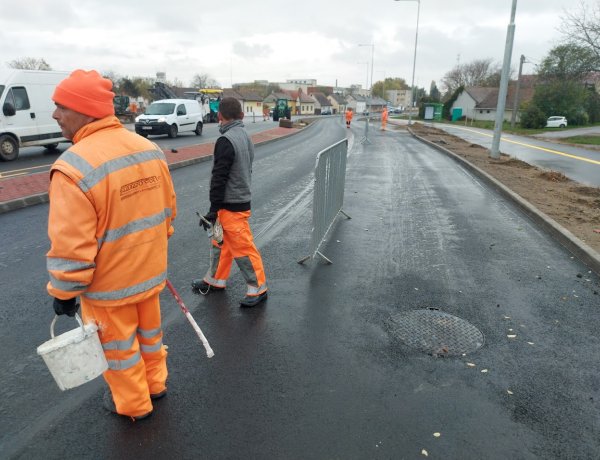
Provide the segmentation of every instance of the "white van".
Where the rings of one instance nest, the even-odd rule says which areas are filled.
[[[196,135],[201,135],[203,127],[203,113],[201,104],[197,100],[179,99],[164,99],[153,102],[148,106],[143,114],[136,117],[135,126],[136,133],[142,136],[166,134],[173,139],[181,132],[195,132]]]
[[[43,146],[50,150],[56,149],[58,143],[67,141],[62,135],[59,125],[52,117],[55,105],[51,98],[57,84],[65,78],[69,76],[70,72],[13,69],[0,69],[0,105],[2,109],[0,113],[0,160],[11,161],[18,157],[20,147],[35,146]]]

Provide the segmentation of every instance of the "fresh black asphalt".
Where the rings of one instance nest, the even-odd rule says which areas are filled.
[[[296,136],[258,148],[254,168],[252,226],[266,265],[270,295],[264,306],[242,310],[237,303],[245,291],[241,276],[235,270],[226,291],[199,298],[188,290],[190,280],[203,274],[208,262],[208,240],[198,228],[195,211],[208,209],[209,162],[173,171],[180,209],[170,246],[170,277],[210,342],[216,357],[207,359],[202,346],[166,290],[161,297],[170,372],[168,396],[156,403],[154,416],[136,424],[108,413],[101,406],[102,380],[60,393],[34,348],[48,338],[52,304],[45,292],[46,204],[0,215],[0,324],[5,363],[0,372],[1,413],[0,451],[5,458],[33,459],[76,458],[345,459],[439,459],[504,459],[597,458],[600,451],[598,415],[600,397],[597,326],[600,316],[599,279],[494,190],[446,156],[402,132],[370,130],[371,145],[360,145],[363,123],[356,122],[348,131],[337,118],[318,122]],[[316,260],[302,266],[295,262],[307,254],[311,225],[311,185],[316,153],[346,135],[350,140],[344,210],[352,219],[339,217],[322,251],[334,263],[328,266]],[[468,321],[485,335],[485,346],[465,356],[437,358],[408,347],[397,336],[394,320],[400,312],[433,307]]]

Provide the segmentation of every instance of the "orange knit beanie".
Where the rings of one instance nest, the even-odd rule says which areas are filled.
[[[72,72],[70,76],[60,82],[57,86],[52,97],[53,101],[65,107],[82,114],[98,119],[114,114],[114,110],[113,99],[115,95],[112,91],[112,82],[108,79],[104,78],[95,70],[87,71],[79,69]]]

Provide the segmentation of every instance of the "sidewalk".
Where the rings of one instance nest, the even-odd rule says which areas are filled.
[[[0,180],[0,214],[32,205],[48,202],[49,172],[42,172],[34,174]],[[176,148],[175,152],[168,150],[164,151],[171,170],[197,163],[211,160],[215,143],[211,142]],[[260,145],[295,134],[301,129],[295,128],[285,128],[277,127],[251,136],[254,145]]]

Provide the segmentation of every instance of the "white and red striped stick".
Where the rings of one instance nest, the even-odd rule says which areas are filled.
[[[201,330],[192,316],[190,312],[177,292],[169,280],[167,278],[166,282],[167,286],[173,295],[180,307],[180,308],[194,329],[199,338],[204,346],[208,358],[212,358],[214,356],[214,352],[210,346],[206,338]]]

